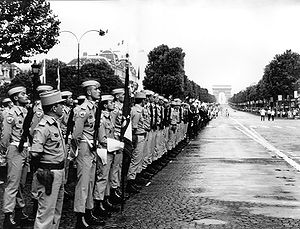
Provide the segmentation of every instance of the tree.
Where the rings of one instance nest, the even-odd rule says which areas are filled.
[[[145,72],[146,76],[143,82],[145,88],[166,96],[173,95],[174,97],[178,97],[183,98],[184,86],[184,58],[185,54],[181,48],[173,48],[169,49],[169,47],[165,45],[160,45],[152,50],[148,55],[148,63],[146,67]]]
[[[9,63],[16,62],[20,63],[29,61],[28,58],[39,53],[46,53],[58,42],[57,38],[59,34],[59,26],[60,22],[50,8],[50,4],[45,0],[2,0],[0,3],[0,41],[1,45],[0,52],[0,63],[5,62]]]

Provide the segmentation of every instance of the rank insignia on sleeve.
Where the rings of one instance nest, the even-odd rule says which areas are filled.
[[[13,121],[14,120],[13,117],[9,116],[9,118],[8,116],[6,120],[7,122],[7,123],[11,124]]]
[[[38,112],[40,111],[36,112],[36,115],[39,119],[42,115],[42,112]]]
[[[81,111],[79,114],[79,115],[82,119],[85,115],[87,113],[85,111]]]

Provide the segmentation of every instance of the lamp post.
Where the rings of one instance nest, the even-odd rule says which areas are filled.
[[[98,36],[104,36],[107,32],[106,30],[106,32],[101,29],[99,30],[89,30],[85,32],[78,38],[78,36],[76,34],[71,31],[67,30],[60,31],[60,33],[68,33],[72,34],[75,38],[77,42],[77,71],[78,83],[80,80],[80,42],[84,35],[85,35],[90,32],[96,32],[100,35]]]
[[[40,69],[40,65],[36,63],[36,60],[33,61],[35,62],[31,65],[33,76],[32,80],[33,84],[33,88],[32,97],[32,101],[35,101],[38,97],[37,90],[36,90],[39,84],[41,83],[39,77]]]

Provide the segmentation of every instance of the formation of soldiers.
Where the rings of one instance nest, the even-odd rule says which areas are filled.
[[[143,90],[134,94],[130,117],[123,117],[124,88],[113,89],[110,95],[101,95],[100,83],[91,79],[82,83],[85,93],[74,101],[70,91],[58,91],[47,85],[40,85],[37,89],[40,98],[31,105],[24,86],[14,86],[8,92],[8,98],[2,101],[0,153],[7,156],[7,177],[3,200],[3,210],[5,217],[2,228],[13,229],[21,225],[32,225],[36,228],[59,228],[64,196],[69,195],[64,189],[70,180],[76,183],[74,194],[74,211],[77,215],[76,228],[88,228],[92,225],[105,225],[105,219],[114,211],[118,211],[120,205],[125,198],[140,191],[158,171],[162,169],[170,160],[174,159],[191,138],[195,137],[200,129],[210,120],[209,112],[212,108],[193,99],[187,103],[183,102],[179,99],[170,100],[149,90]],[[29,170],[33,175],[31,194],[33,208],[29,217],[24,211],[25,203],[23,190]],[[132,150],[129,155],[124,154],[124,127],[129,131],[132,142]],[[122,191],[122,173],[126,184],[126,196]],[[69,170],[76,168],[76,179],[69,175]],[[125,155],[129,158],[128,164],[125,159]]]

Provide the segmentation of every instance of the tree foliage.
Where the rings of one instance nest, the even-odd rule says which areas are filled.
[[[207,102],[211,102],[215,101],[214,97],[209,94],[207,90],[201,90],[202,88],[194,82],[189,80],[185,74],[184,67],[184,60],[185,54],[181,48],[170,48],[166,45],[160,45],[152,50],[148,55],[148,63],[146,67],[145,72],[146,76],[143,82],[144,87],[167,97],[171,95],[174,97],[178,97],[182,99],[191,98],[197,98]]]
[[[9,63],[16,62],[20,63],[23,62],[28,62],[28,57],[41,53],[46,53],[59,41],[55,38],[59,35],[59,26],[60,22],[50,8],[50,4],[45,0],[2,0],[0,3],[0,41],[1,45],[0,50],[0,62],[5,62]]]
[[[244,90],[234,95],[230,101],[236,103],[241,103],[249,101],[268,100],[273,96],[273,101],[277,101],[278,95],[282,95],[286,98],[288,95],[292,98],[293,91],[298,89],[299,82],[300,78],[300,55],[290,50],[286,50],[283,54],[277,54],[269,64],[265,66],[263,75],[260,81],[255,85],[248,87]]]

